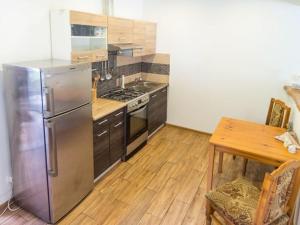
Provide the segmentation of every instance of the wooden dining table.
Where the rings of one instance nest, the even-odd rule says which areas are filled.
[[[219,152],[221,158],[225,152],[236,156],[241,156],[248,159],[252,159],[269,165],[278,166],[289,160],[300,160],[300,150],[295,154],[289,153],[283,145],[283,143],[275,139],[275,136],[282,134],[287,131],[286,129],[274,127],[257,123],[224,117],[220,121],[210,139],[209,160],[207,183],[207,190],[210,191],[213,185],[213,178],[214,164],[216,152]],[[300,185],[300,173],[298,170],[295,186],[294,184],[293,192],[289,204],[291,211],[294,207],[295,201],[296,200]],[[218,172],[222,172],[222,166],[220,163]]]

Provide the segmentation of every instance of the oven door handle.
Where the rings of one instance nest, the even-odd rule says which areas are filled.
[[[143,111],[147,108],[147,105],[145,106],[144,107],[139,109],[136,111],[131,112],[130,115],[134,115],[139,113]]]

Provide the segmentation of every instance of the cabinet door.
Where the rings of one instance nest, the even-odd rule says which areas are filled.
[[[124,125],[124,119],[118,121],[116,121],[111,124],[110,129],[110,150],[111,164],[115,163],[115,162],[121,158],[124,153],[125,148],[125,144]]]
[[[87,25],[96,26],[107,27],[107,16],[88,13],[76,11],[70,11],[70,24],[74,24]]]
[[[109,152],[109,128],[106,129],[94,132],[94,155],[96,155],[100,154],[104,152]]]
[[[148,22],[146,23],[145,24],[145,36],[144,53],[145,55],[154,54],[156,53],[156,25],[157,24]]]
[[[110,166],[110,162],[109,145],[109,128],[102,130],[95,131],[94,129],[94,178],[96,178]]]
[[[166,88],[162,90],[160,90],[150,95],[150,98],[148,112],[148,124],[149,134],[151,134],[162,125],[166,122],[167,118],[167,90]]]
[[[167,119],[167,88],[163,88],[165,89],[160,90],[160,120],[161,118],[160,122],[160,126],[161,125],[163,124],[166,123]]]
[[[133,39],[133,41],[134,43],[143,47],[143,49],[135,49],[133,53],[133,54],[135,57],[139,56],[143,56],[144,54],[145,39],[146,29],[146,23],[141,21],[134,21]]]
[[[110,157],[109,152],[104,152],[104,153],[97,155],[94,156],[94,179],[96,179],[98,177],[106,170],[110,167]]]
[[[156,92],[150,95],[150,99],[148,107],[148,124],[149,134],[152,134],[160,125],[160,99],[159,92]]]
[[[133,20],[126,19],[113,17],[108,17],[108,42],[109,44],[122,43],[133,43],[133,30],[134,24]]]

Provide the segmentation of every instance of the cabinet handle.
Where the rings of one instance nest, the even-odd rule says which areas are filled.
[[[81,59],[86,59],[90,57],[88,56],[79,56],[76,58]]]
[[[57,155],[57,148],[55,130],[55,122],[53,121],[46,121],[46,123],[45,124],[48,129],[48,141],[46,149],[47,151],[48,170],[48,174],[53,177],[56,177],[58,174]]]
[[[153,96],[150,97],[153,98],[157,97],[157,95],[153,95]]]
[[[120,113],[115,114],[115,118],[116,117],[123,114],[123,112],[118,112]]]
[[[47,116],[51,116],[54,112],[54,92],[53,88],[51,88],[45,87],[43,91],[44,91],[44,94],[46,99],[45,103],[46,101],[46,110],[44,110],[45,115]]]
[[[120,122],[114,126],[116,128],[122,125],[123,123],[124,122]]]
[[[96,135],[99,137],[100,137],[109,132],[106,130],[105,131],[99,134]]]
[[[101,125],[107,122],[109,120],[107,119],[104,120],[98,123],[98,125]]]
[[[161,93],[165,93],[166,91],[166,89],[165,89],[161,91]]]

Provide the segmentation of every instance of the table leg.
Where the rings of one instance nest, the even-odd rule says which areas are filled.
[[[207,183],[207,192],[208,192],[212,189],[213,183],[213,177],[214,165],[215,149],[215,145],[211,144],[209,147],[209,157],[208,166]],[[211,224],[211,220],[212,208],[208,200],[206,200],[206,224],[209,225]]]
[[[209,157],[208,166],[207,183],[207,191],[210,191],[212,189],[213,181],[214,162],[215,152],[215,145],[211,144],[209,148]]]
[[[222,173],[223,159],[224,152],[223,154],[223,152],[219,152],[219,160],[218,169],[218,173]]]

